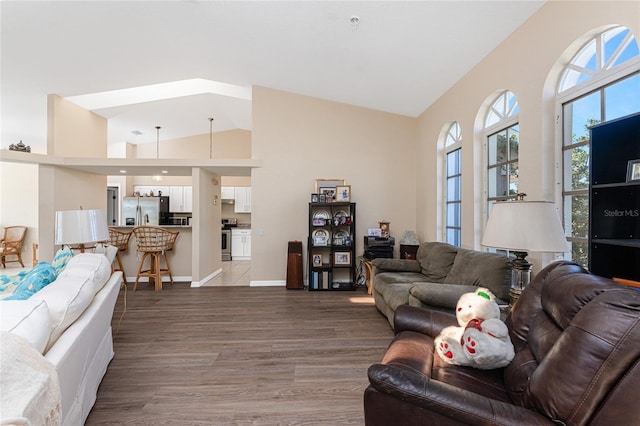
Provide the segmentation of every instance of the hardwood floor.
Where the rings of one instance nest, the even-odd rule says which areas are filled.
[[[282,287],[212,287],[192,288],[179,283],[165,286],[159,294],[142,284],[136,292],[128,291],[126,312],[120,324],[119,319],[124,307],[124,290],[119,297],[113,319],[115,355],[102,382],[95,405],[87,420],[87,425],[338,425],[364,423],[362,397],[368,382],[366,372],[369,365],[380,360],[393,334],[386,320],[377,310],[364,288],[354,292],[309,292],[305,290],[287,290]]]

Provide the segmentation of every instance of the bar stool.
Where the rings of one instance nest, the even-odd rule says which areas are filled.
[[[179,232],[170,231],[166,229],[156,226],[139,226],[134,228],[132,232],[135,236],[137,241],[137,253],[143,253],[133,290],[136,291],[140,277],[148,277],[150,282],[154,280],[155,291],[162,291],[162,275],[168,275],[173,285],[173,279],[169,262],[167,255],[167,251],[173,250]],[[148,257],[150,262],[148,268],[144,268],[144,262]],[[164,257],[166,268],[161,268],[161,258]]]
[[[117,269],[115,263],[112,263],[112,273],[115,271],[122,271],[123,275],[123,280],[126,286],[128,284],[122,261],[120,256],[120,252],[124,253],[128,251],[129,242],[132,232],[125,232],[111,227],[109,228],[110,244],[114,246],[119,250],[116,253],[116,258],[118,265]]]

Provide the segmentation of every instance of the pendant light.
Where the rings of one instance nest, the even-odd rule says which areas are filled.
[[[210,133],[209,137],[210,153],[210,159],[212,159],[213,146],[212,141],[212,128],[214,119],[213,117],[209,117],[208,119],[210,123]]]
[[[155,127],[157,131],[157,135],[156,152],[156,156],[158,160],[159,158],[159,138],[160,126],[155,126]]]

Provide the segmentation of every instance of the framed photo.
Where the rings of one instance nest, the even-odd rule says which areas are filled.
[[[311,196],[311,201],[312,203],[316,203],[319,202],[319,194],[315,193],[312,193]]]
[[[336,192],[335,201],[338,202],[349,202],[351,198],[350,196],[351,192],[351,186],[349,185],[339,185],[341,186],[336,186],[335,190],[336,188],[335,194]]]
[[[320,254],[314,254],[312,259],[312,263],[314,267],[321,267],[322,265],[322,255]]]
[[[320,188],[336,188],[337,186],[341,186],[345,185],[345,180],[343,179],[327,179],[324,178],[320,179],[315,179],[315,187],[314,192],[319,193],[321,193]]]
[[[336,192],[336,187],[320,187],[319,190],[320,196],[324,196],[325,200],[325,202],[332,202],[335,200]]]
[[[351,252],[334,252],[334,265],[337,266],[351,266]]]
[[[316,236],[314,237],[313,238],[314,246],[327,246],[327,236]]]
[[[326,202],[326,198],[325,194],[319,194],[318,196],[320,204],[321,203],[322,203]]]
[[[640,181],[640,159],[636,159],[638,160],[629,160],[628,162],[627,171],[627,175],[626,182]]]

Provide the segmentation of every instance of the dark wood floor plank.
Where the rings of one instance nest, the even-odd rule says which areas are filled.
[[[386,320],[377,310],[364,290],[353,292],[320,292],[292,291],[279,287],[217,287],[189,288],[186,284],[177,283],[160,293],[142,287],[126,294],[127,309],[124,318],[120,319],[124,306],[124,291],[120,293],[113,319],[115,356],[100,387],[96,403],[87,421],[87,425],[359,425],[364,423],[362,403],[363,392],[368,383],[366,372],[369,365],[380,361],[393,335]]]

